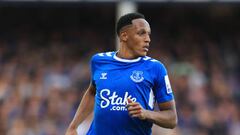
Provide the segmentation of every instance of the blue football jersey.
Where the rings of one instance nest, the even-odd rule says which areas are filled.
[[[93,56],[91,60],[91,64],[92,82],[96,89],[94,112],[94,116],[93,121],[89,130],[87,134],[90,135],[150,135],[152,126],[153,123],[146,120],[141,120],[137,118],[133,118],[129,116],[126,106],[127,102],[127,98],[130,98],[132,101],[140,103],[142,107],[148,110],[154,110],[154,102],[161,103],[173,100],[174,97],[172,91],[169,81],[166,69],[163,64],[159,61],[151,58],[147,56],[129,60],[130,59],[123,59],[116,56],[116,52],[108,52],[106,53],[100,53]]]

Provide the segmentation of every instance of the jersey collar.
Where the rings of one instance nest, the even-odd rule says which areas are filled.
[[[117,57],[116,53],[117,55],[117,53],[116,51],[113,57],[115,60],[122,62],[129,62],[129,63],[133,62],[137,62],[142,58],[140,57],[139,57],[135,59],[125,59]]]

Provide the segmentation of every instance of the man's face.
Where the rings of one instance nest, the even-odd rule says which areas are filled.
[[[151,30],[148,22],[144,19],[135,19],[132,21],[132,25],[127,28],[126,29],[126,46],[133,55],[134,56],[138,57],[141,56],[146,56],[149,48],[149,44],[151,40],[150,41],[150,36]]]

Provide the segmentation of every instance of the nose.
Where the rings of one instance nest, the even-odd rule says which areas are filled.
[[[145,42],[149,42],[147,43],[151,42],[151,40],[150,35],[146,35],[145,40]]]

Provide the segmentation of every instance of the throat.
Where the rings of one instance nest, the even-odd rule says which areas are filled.
[[[123,51],[119,50],[116,54],[117,57],[124,59],[135,59],[139,57],[140,56],[135,56],[134,54],[127,51]]]

